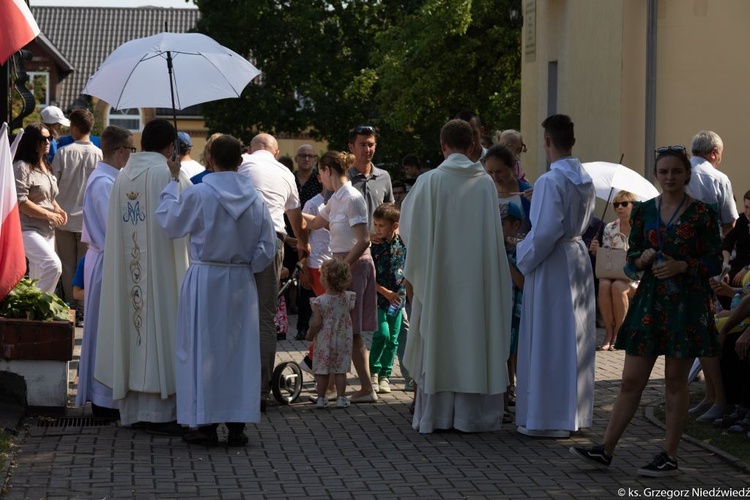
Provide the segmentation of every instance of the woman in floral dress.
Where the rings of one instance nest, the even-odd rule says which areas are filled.
[[[716,209],[688,196],[684,189],[690,179],[691,167],[684,146],[670,146],[657,149],[655,175],[664,192],[658,197],[633,208],[626,272],[635,279],[640,276],[640,283],[617,338],[616,347],[626,351],[622,382],[604,438],[604,444],[586,448],[571,447],[572,453],[601,468],[609,466],[616,445],[636,411],[658,355],[665,355],[666,405],[666,432],[664,448],[650,464],[638,470],[638,474],[653,477],[670,476],[678,473],[677,451],[686,420],[689,401],[687,377],[695,357],[716,356],[720,351],[709,278],[719,273],[722,261],[720,228]]]

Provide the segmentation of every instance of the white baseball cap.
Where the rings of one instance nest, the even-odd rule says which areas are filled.
[[[40,113],[42,122],[49,125],[59,123],[66,127],[70,127],[70,122],[64,115],[63,111],[59,107],[53,106],[46,106]]]

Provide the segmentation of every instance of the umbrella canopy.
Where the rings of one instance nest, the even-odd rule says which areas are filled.
[[[629,191],[635,195],[639,201],[645,201],[653,198],[659,195],[659,193],[652,183],[633,170],[620,164],[597,161],[597,162],[582,163],[583,167],[592,178],[595,188],[597,197],[604,200],[609,201],[621,190]]]
[[[227,98],[238,98],[246,85],[261,73],[255,66],[238,54],[205,35],[196,33],[165,33],[129,41],[112,52],[89,79],[82,93],[98,97],[116,109],[152,107],[183,109],[192,105]]]

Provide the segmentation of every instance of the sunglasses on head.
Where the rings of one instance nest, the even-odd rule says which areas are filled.
[[[654,149],[657,155],[665,153],[670,152],[681,154],[686,154],[686,147],[680,145],[676,145],[672,146],[665,146]]]
[[[622,201],[620,202],[612,202],[613,206],[615,209],[621,207],[625,208],[629,206],[631,202],[629,201]]]
[[[376,132],[375,131],[374,127],[365,125],[358,125],[353,129],[354,133],[358,135],[363,134],[373,134]]]

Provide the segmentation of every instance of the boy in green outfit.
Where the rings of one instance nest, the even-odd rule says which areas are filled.
[[[373,388],[379,393],[391,393],[389,381],[398,344],[398,338],[402,321],[402,309],[405,304],[405,285],[403,281],[403,270],[406,254],[406,248],[401,238],[397,233],[400,212],[394,203],[384,203],[373,212],[373,230],[380,243],[372,244],[371,251],[376,270],[376,286],[378,294],[378,331],[374,332],[369,360]]]

